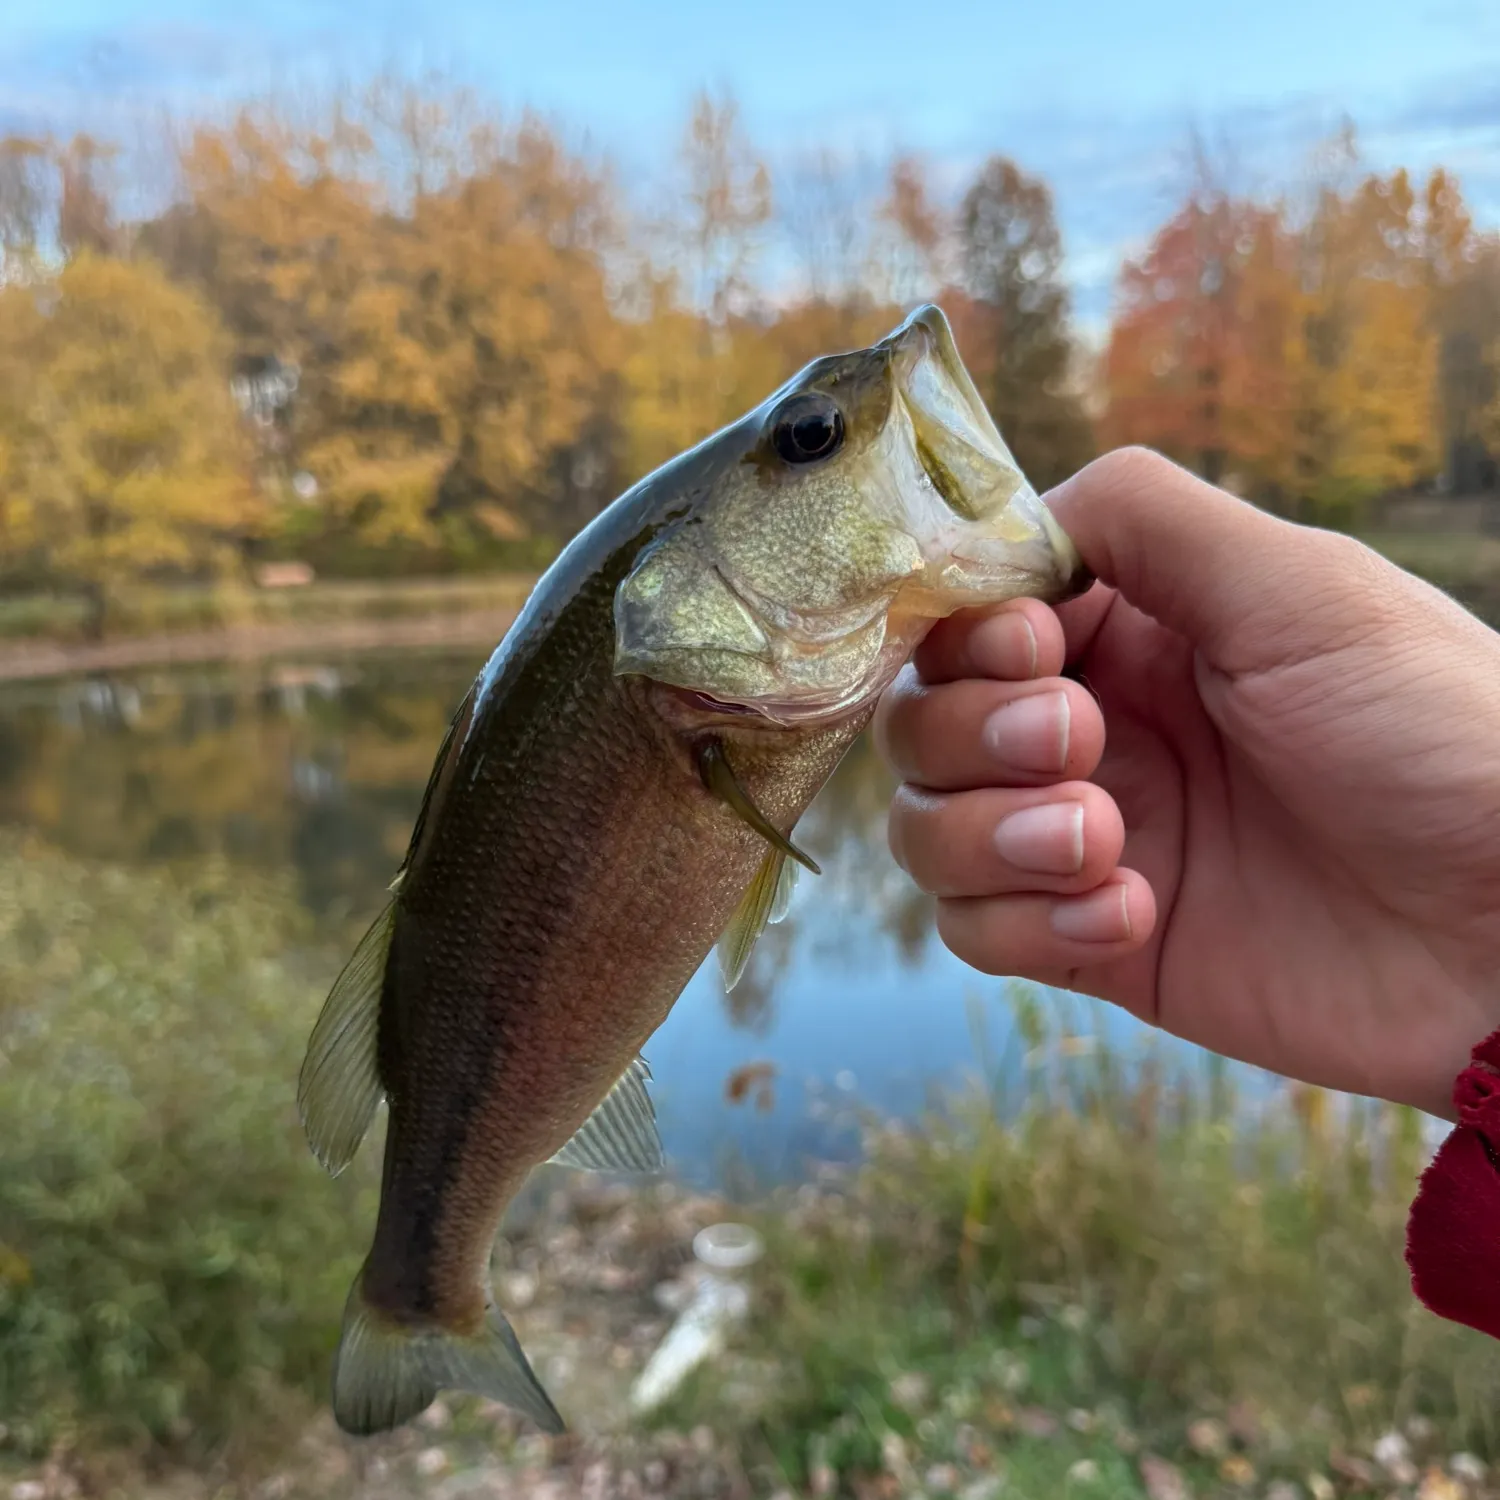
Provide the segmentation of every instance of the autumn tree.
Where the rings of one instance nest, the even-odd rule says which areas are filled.
[[[394,112],[401,157],[384,154],[379,130],[391,130],[392,102],[376,120],[345,108],[321,128],[294,128],[273,114],[246,112],[225,131],[198,131],[184,154],[189,199],[142,236],[178,274],[196,281],[223,312],[244,351],[297,365],[299,380],[288,462],[312,473],[320,488],[313,519],[329,542],[430,556],[536,532],[566,535],[608,498],[614,431],[595,422],[620,361],[600,251],[609,216],[605,185],[534,122],[510,131],[419,99]],[[571,496],[563,514],[550,503]]]
[[[57,236],[60,249],[69,256],[88,250],[105,256],[116,251],[118,234],[107,175],[115,154],[112,146],[80,133],[55,152],[54,157],[59,178],[59,191]]]
[[[987,161],[961,201],[957,226],[961,280],[972,302],[963,321],[973,341],[965,354],[972,358],[976,383],[1022,468],[1036,484],[1047,487],[1078,468],[1091,454],[1091,435],[1079,395],[1073,387],[1074,347],[1068,331],[1068,296],[1062,280],[1062,244],[1048,187],[1003,157]]]
[[[263,505],[247,479],[239,420],[227,386],[228,346],[210,308],[149,263],[125,263],[83,251],[54,278],[0,288],[0,547],[6,569],[33,568],[55,586],[79,590],[91,601],[91,629],[102,631],[110,593],[118,584],[162,571],[221,574],[236,567],[240,546],[263,522]]]
[[[772,214],[771,177],[765,161],[760,158],[743,130],[738,105],[731,96],[717,99],[705,91],[695,99],[680,153],[685,182],[680,232],[694,305],[721,324],[732,314],[743,312],[751,287],[751,273],[761,248],[762,233]]]
[[[779,378],[773,355],[762,346],[763,330],[753,317],[753,273],[772,214],[771,173],[744,130],[736,101],[702,92],[694,100],[676,157],[677,174],[661,213],[645,227],[652,251],[639,262],[626,306],[623,439],[626,473],[635,478],[705,437],[763,397]]]
[[[31,136],[11,135],[0,138],[0,285],[28,274],[35,269],[38,247],[43,239],[47,200],[46,187],[47,142]]]
[[[1105,364],[1108,440],[1146,442],[1267,504],[1342,524],[1355,522],[1369,498],[1434,478],[1443,463],[1443,429],[1473,431],[1479,410],[1461,413],[1455,391],[1483,389],[1468,367],[1484,363],[1483,340],[1463,328],[1483,321],[1462,311],[1472,232],[1455,183],[1439,171],[1420,192],[1400,170],[1387,176],[1359,172],[1352,136],[1344,134],[1325,152],[1306,203],[1259,203],[1235,197],[1218,184],[1200,181],[1141,257],[1123,268]],[[1440,380],[1440,350],[1451,372]]]
[[[1288,488],[1295,480],[1298,387],[1295,373],[1303,314],[1294,243],[1285,232],[1279,210],[1237,201],[1221,191],[1199,191],[1160,229],[1143,255],[1123,267],[1103,369],[1109,402],[1102,429],[1110,445],[1134,442],[1152,445],[1209,478],[1263,498]]]
[[[1413,188],[1404,170],[1387,176],[1369,175],[1348,194],[1325,188],[1300,236],[1300,278],[1308,296],[1304,315],[1297,490],[1324,517],[1351,520],[1372,496],[1434,476],[1439,465],[1438,344]]]
[[[876,270],[884,300],[908,308],[934,296],[950,280],[947,263],[952,236],[948,215],[929,190],[927,166],[917,157],[901,154],[890,164],[884,196],[876,207]]]

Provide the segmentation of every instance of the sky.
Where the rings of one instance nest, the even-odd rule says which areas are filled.
[[[674,147],[691,94],[701,86],[732,88],[754,139],[776,160],[813,146],[878,156],[898,148],[923,152],[941,182],[956,186],[990,152],[1006,153],[1053,184],[1081,318],[1091,326],[1104,319],[1120,257],[1139,249],[1182,191],[1191,129],[1227,156],[1240,187],[1267,191],[1296,178],[1312,148],[1349,116],[1371,166],[1425,170],[1438,161],[1458,172],[1480,221],[1500,227],[1500,0],[972,0],[968,3],[786,0],[533,0],[116,0],[0,0],[0,125],[118,125],[166,106],[177,112],[334,78],[440,70],[513,107],[532,106],[614,157],[626,182],[658,172]]]

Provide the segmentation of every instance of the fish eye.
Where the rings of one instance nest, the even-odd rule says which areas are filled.
[[[791,397],[776,411],[772,433],[772,443],[778,455],[788,464],[800,465],[827,458],[841,448],[845,433],[842,411],[831,398],[821,392],[805,392]]]

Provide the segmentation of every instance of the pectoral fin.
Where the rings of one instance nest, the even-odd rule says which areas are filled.
[[[655,1112],[645,1085],[651,1076],[644,1059],[637,1057],[574,1136],[550,1160],[555,1163],[588,1170],[649,1173],[661,1171],[665,1160],[655,1123]]]
[[[789,913],[798,877],[798,866],[782,860],[768,919],[769,924],[778,924],[785,920]]]
[[[783,855],[792,858],[816,875],[822,873],[818,864],[797,847],[769,821],[739,784],[730,767],[721,744],[711,739],[698,751],[697,764],[704,786],[722,801],[747,825]]]
[[[789,902],[792,879],[797,867],[787,863],[785,855],[779,849],[771,849],[767,854],[719,941],[717,951],[726,992],[732,990],[741,978],[755,943],[768,923],[782,920]]]

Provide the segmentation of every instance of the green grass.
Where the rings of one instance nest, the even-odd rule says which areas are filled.
[[[296,624],[313,625],[337,621],[407,619],[520,606],[534,582],[534,575],[505,573],[481,576],[367,581],[321,581],[300,587],[269,589],[218,586],[126,587],[111,596],[106,635],[116,637],[255,625]],[[0,599],[0,640],[82,640],[89,611],[81,596],[27,594]]]
[[[1363,541],[1401,567],[1420,576],[1441,587],[1458,590],[1495,588],[1500,585],[1500,537],[1461,533],[1374,532],[1361,535]]]
[[[312,1161],[301,1138],[292,1094],[304,1040],[320,1003],[322,984],[287,952],[308,935],[288,890],[216,863],[178,872],[93,867],[7,835],[0,838],[0,1307],[0,1416],[12,1445],[31,1452],[58,1442],[217,1437],[323,1382],[343,1299],[357,1264],[358,1224],[368,1223],[368,1172],[332,1184]]]

